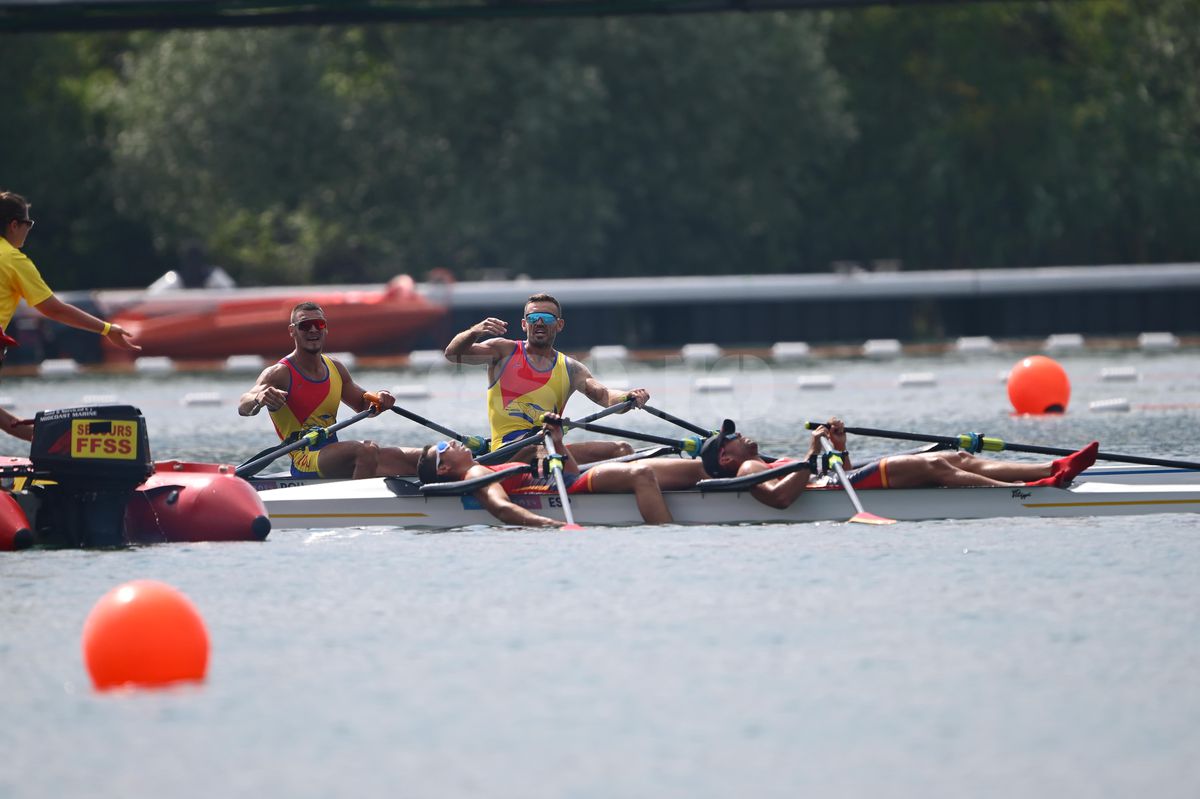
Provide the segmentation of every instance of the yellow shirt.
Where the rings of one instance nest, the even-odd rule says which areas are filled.
[[[54,293],[44,281],[32,261],[6,239],[0,237],[0,327],[7,329],[22,297],[31,308],[47,299]]]

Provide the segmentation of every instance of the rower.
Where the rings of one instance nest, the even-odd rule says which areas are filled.
[[[512,501],[514,495],[552,495],[555,490],[552,476],[534,474],[528,469],[515,469],[512,463],[490,466],[476,463],[467,449],[458,441],[443,441],[423,449],[416,472],[422,483],[455,482],[487,477],[498,471],[513,471],[512,475],[478,489],[472,493],[483,507],[506,524],[561,527],[565,523],[536,514]],[[646,524],[672,523],[672,518],[653,469],[647,461],[597,464],[582,472],[575,458],[562,440],[562,418],[555,414],[545,414],[542,429],[553,440],[555,452],[562,453],[562,471],[568,495],[606,493],[632,495]]]
[[[282,441],[319,429],[323,431],[335,423],[339,405],[343,403],[360,413],[373,406],[379,411],[394,406],[394,397],[384,389],[370,394],[353,381],[344,363],[323,353],[329,326],[323,309],[315,302],[301,302],[292,309],[288,330],[296,346],[292,352],[264,370],[253,387],[240,398],[238,411],[241,416],[255,415],[264,407],[268,408],[276,431]],[[333,435],[292,451],[291,475],[298,477],[355,478],[414,474],[420,450],[415,448],[381,447],[370,441],[340,441]]]
[[[836,417],[812,431],[809,448],[804,460],[807,466],[754,486],[750,492],[761,502],[773,508],[788,508],[808,487],[828,485],[831,480],[821,476],[819,466],[823,456],[820,439],[825,436],[838,453],[853,489],[989,486],[1044,486],[1067,487],[1076,476],[1095,462],[1100,444],[1094,442],[1072,454],[1053,461],[1030,463],[994,460],[959,451],[942,451],[889,456],[855,469],[846,450],[845,424]],[[796,462],[788,459],[777,459],[768,464],[759,453],[757,442],[737,432],[733,421],[726,419],[717,433],[707,439],[701,447],[700,460],[708,477],[723,478],[747,476]]]
[[[537,421],[544,413],[562,414],[571,394],[578,391],[601,406],[608,407],[631,398],[639,408],[649,400],[649,392],[643,388],[623,392],[608,388],[595,378],[585,365],[554,349],[555,339],[565,326],[561,304],[552,295],[542,293],[531,295],[525,303],[521,325],[526,334],[524,342],[503,338],[508,325],[500,319],[489,317],[456,335],[445,349],[445,357],[453,363],[488,364],[488,412],[492,451],[537,429]],[[627,442],[589,441],[567,445],[580,464],[629,455],[634,450]],[[532,448],[518,459],[529,461],[534,455]]]

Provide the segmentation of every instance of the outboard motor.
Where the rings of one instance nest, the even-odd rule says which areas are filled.
[[[135,489],[153,473],[146,423],[139,409],[128,405],[110,405],[41,411],[36,416],[30,456],[35,480],[53,482],[34,487],[40,500],[35,525],[39,544],[55,547],[119,547],[127,544],[124,526],[126,506]]]

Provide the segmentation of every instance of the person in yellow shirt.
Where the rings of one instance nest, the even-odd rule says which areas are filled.
[[[141,348],[132,342],[130,333],[119,325],[104,321],[76,307],[57,298],[45,282],[33,262],[21,251],[34,224],[29,212],[30,205],[23,196],[8,191],[0,191],[0,221],[3,231],[0,241],[0,366],[8,346],[16,345],[17,341],[5,333],[21,300],[49,319],[77,328],[98,333],[117,346],[129,350],[137,351]],[[32,440],[32,426],[0,408],[0,430],[25,440]]]

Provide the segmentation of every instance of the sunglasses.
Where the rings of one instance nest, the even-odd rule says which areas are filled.
[[[531,325],[541,322],[548,326],[554,325],[558,319],[554,314],[546,312],[534,312],[526,315],[525,318],[526,323]]]
[[[34,225],[35,221],[31,219],[17,219],[13,220],[20,225],[24,225],[31,229]]]
[[[294,323],[296,328],[303,332],[310,332],[313,330],[324,330],[327,326],[326,320],[317,318],[319,319],[310,319],[304,320]]]
[[[443,453],[447,451],[450,445],[448,441],[442,440],[435,445],[435,472],[440,469],[440,459]]]

